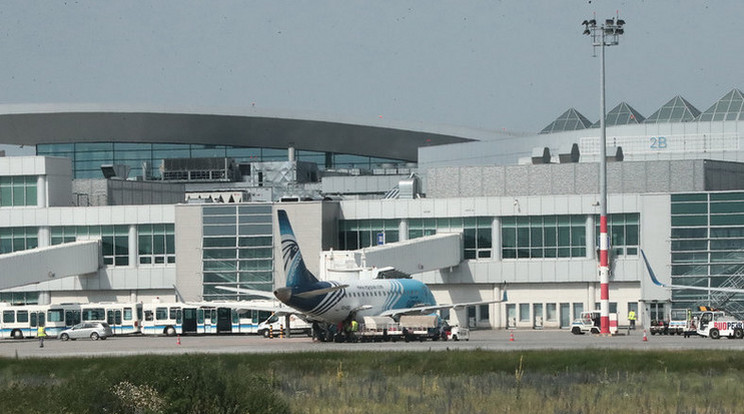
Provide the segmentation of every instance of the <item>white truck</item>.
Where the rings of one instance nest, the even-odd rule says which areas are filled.
[[[295,314],[289,314],[289,331],[287,328],[285,316],[281,315],[272,314],[268,319],[258,325],[257,333],[267,338],[270,337],[278,337],[283,330],[286,336],[288,332],[293,335],[298,334],[304,334],[308,336],[312,336],[312,325],[307,322]]]
[[[718,339],[724,337],[740,339],[744,338],[744,321],[739,320],[720,311],[706,311],[701,313],[697,331],[698,335],[705,337],[709,337],[713,339]]]
[[[396,341],[403,338],[403,333],[400,328],[399,324],[389,317],[368,317],[363,317],[363,321],[357,334],[359,339],[364,342]]]

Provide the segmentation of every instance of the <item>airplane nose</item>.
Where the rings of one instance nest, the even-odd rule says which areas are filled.
[[[288,303],[292,295],[292,293],[291,288],[286,287],[282,287],[275,290],[274,294],[277,298],[279,300],[284,303]]]

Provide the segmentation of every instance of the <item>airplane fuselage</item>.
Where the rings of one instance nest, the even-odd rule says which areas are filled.
[[[336,324],[345,320],[353,313],[355,318],[360,322],[364,316],[375,316],[392,309],[412,308],[418,306],[429,306],[437,304],[429,288],[422,282],[412,279],[380,279],[345,283],[346,287],[316,296],[306,297],[296,296],[304,291],[325,289],[340,285],[340,283],[331,281],[320,281],[301,290],[294,288],[288,297],[278,297],[287,305],[313,318]]]

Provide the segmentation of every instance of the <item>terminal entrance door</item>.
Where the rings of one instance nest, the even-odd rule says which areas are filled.
[[[568,303],[561,303],[560,306],[560,324],[561,328],[569,328],[571,324],[570,304]]]

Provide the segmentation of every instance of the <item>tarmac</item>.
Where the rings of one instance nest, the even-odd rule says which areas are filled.
[[[0,341],[0,357],[11,358],[120,356],[149,354],[158,355],[170,355],[204,353],[270,353],[338,351],[373,351],[378,352],[413,351],[489,350],[494,351],[611,349],[644,351],[651,350],[744,350],[744,340],[722,338],[717,340],[695,336],[687,338],[680,335],[645,335],[642,330],[624,331],[617,335],[608,336],[598,335],[574,335],[566,330],[473,330],[469,341],[380,342],[376,343],[322,343],[305,336],[270,339],[255,335],[212,335],[171,337],[157,336],[119,336],[97,341],[88,340],[62,341],[55,339],[46,339],[42,349],[37,339],[26,339],[18,340],[8,339]]]

